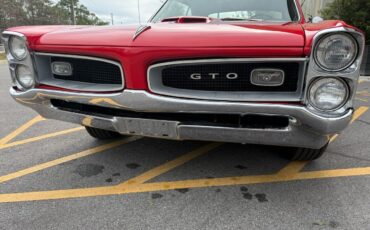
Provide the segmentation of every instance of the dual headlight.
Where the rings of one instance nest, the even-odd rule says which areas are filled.
[[[23,61],[28,55],[28,51],[26,43],[24,39],[20,37],[16,36],[11,36],[9,40],[9,49],[11,54],[15,59],[19,61]]]
[[[316,63],[327,75],[333,72],[339,72],[348,68],[354,63],[358,56],[359,50],[358,44],[354,37],[346,33],[337,33],[335,34],[330,34],[323,37],[319,40],[314,50],[314,59]],[[312,81],[309,87],[308,94],[308,98],[311,106],[320,111],[333,111],[339,109],[345,105],[350,97],[350,89],[346,81],[338,77],[321,77]]]
[[[359,50],[358,45],[356,41],[351,35],[345,33],[329,34],[320,39],[315,48],[315,52],[314,57],[316,62],[323,70],[330,71],[341,71],[349,67],[353,64],[357,57]]]
[[[35,77],[32,64],[29,53],[26,41],[23,37],[13,35],[8,38],[8,48],[10,54],[14,60],[12,62],[14,63],[13,67],[15,82],[18,88],[25,90],[33,88],[35,85]]]
[[[349,97],[349,89],[347,84],[342,80],[338,78],[319,78],[314,81],[310,86],[309,91],[309,100],[311,105],[315,108],[321,111],[331,111],[336,110],[342,107],[347,101]]]

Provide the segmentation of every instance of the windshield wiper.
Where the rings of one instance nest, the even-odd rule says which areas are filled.
[[[228,18],[222,18],[219,20],[226,21],[264,21],[261,19],[250,19],[238,18],[234,18],[230,17]]]

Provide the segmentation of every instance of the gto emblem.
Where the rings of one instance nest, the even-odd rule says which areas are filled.
[[[212,80],[216,80],[218,78],[223,77],[219,75],[221,74],[219,73],[209,73],[209,74],[205,76],[199,73],[194,73],[190,75],[190,78],[194,80],[202,80],[204,78],[211,78]],[[239,79],[237,78],[239,77],[237,73],[229,73],[224,76],[228,79],[231,80]]]

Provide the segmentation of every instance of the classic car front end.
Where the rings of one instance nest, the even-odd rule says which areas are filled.
[[[353,101],[357,85],[364,46],[364,36],[362,32],[340,21],[325,21],[317,24],[305,23],[299,1],[287,0],[270,1],[266,0],[240,0],[216,1],[210,7],[205,0],[168,0],[148,24],[139,26],[105,27],[64,26],[22,27],[8,29],[3,35],[13,83],[10,93],[16,101],[33,109],[46,118],[67,121],[83,125],[91,135],[97,138],[110,138],[119,135],[136,135],[176,140],[195,140],[258,144],[295,147],[291,157],[298,160],[311,160],[319,158],[323,154],[331,136],[345,129],[354,115]],[[229,12],[246,12],[242,19]]]

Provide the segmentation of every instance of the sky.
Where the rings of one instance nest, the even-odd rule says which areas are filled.
[[[141,21],[146,22],[159,8],[164,0],[85,0],[80,0],[80,3],[86,6],[90,11],[94,13],[100,18],[105,21],[111,21],[111,12],[113,15],[115,25],[120,24],[137,23],[139,22],[138,5],[138,1],[140,2]]]

